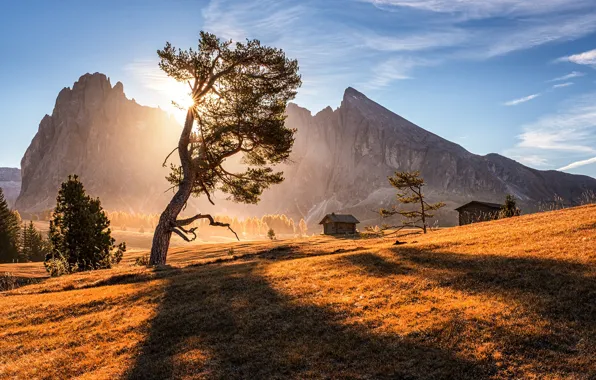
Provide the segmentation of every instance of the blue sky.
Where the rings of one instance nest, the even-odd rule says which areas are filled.
[[[232,39],[257,38],[264,42],[284,49],[288,55],[299,60],[304,83],[295,102],[315,112],[329,105],[337,108],[346,87],[352,86],[386,107],[426,129],[455,142],[478,154],[497,152],[537,169],[556,169],[596,176],[596,0],[497,0],[475,1],[449,0],[234,0],[51,1],[3,0],[0,6],[0,46],[3,52],[0,97],[2,103],[0,166],[17,166],[45,114],[51,113],[57,94],[87,72],[103,72],[111,78],[112,84],[122,81],[127,95],[142,104],[161,107],[174,113],[169,101],[184,95],[184,90],[159,73],[155,51],[167,41],[184,48],[195,46],[199,30],[205,30]]]

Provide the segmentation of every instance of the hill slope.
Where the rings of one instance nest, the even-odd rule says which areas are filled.
[[[413,234],[398,237],[409,244],[394,247],[391,239],[357,240],[321,237],[266,243],[239,243],[172,249],[170,268],[154,270],[129,266],[54,279],[0,294],[0,373],[3,377],[108,378],[127,376],[132,379],[167,378],[454,378],[593,378],[596,374],[596,232],[596,205],[442,230],[425,235]],[[233,246],[235,258],[226,252]]]

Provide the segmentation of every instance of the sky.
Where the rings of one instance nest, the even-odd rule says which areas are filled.
[[[83,73],[101,72],[110,77],[112,85],[121,80],[126,95],[141,104],[160,107],[180,117],[170,100],[182,101],[185,89],[159,71],[156,52],[168,41],[180,48],[195,47],[201,29],[235,41],[255,38],[268,45],[282,48],[289,57],[298,59],[303,83],[295,102],[315,113],[328,106],[339,107],[345,89],[350,85],[404,118],[477,154],[499,153],[536,169],[553,169],[596,177],[596,0],[252,0],[59,0],[1,0],[0,5],[0,47],[3,51],[0,75],[0,166],[20,167],[20,161],[45,114],[51,114],[59,90],[71,86]]]

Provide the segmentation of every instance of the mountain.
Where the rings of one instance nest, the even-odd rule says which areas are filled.
[[[426,182],[425,193],[430,201],[443,201],[448,204],[437,216],[440,225],[454,225],[457,221],[455,207],[472,200],[502,202],[506,194],[515,194],[525,212],[537,211],[539,203],[551,201],[556,195],[562,197],[565,203],[573,205],[587,189],[596,192],[596,179],[554,171],[538,171],[497,154],[475,155],[458,145],[425,130],[381,106],[353,88],[347,88],[339,108],[334,110],[329,107],[313,116],[311,112],[294,104],[287,106],[287,126],[297,130],[295,144],[288,164],[280,165],[286,180],[266,191],[258,205],[240,205],[225,200],[225,196],[214,194],[217,206],[212,206],[204,199],[193,200],[186,210],[243,216],[282,213],[297,219],[303,217],[312,228],[326,213],[337,212],[353,213],[361,222],[381,224],[376,210],[394,203],[396,193],[386,179],[396,171],[420,170]],[[22,160],[22,188],[16,207],[22,212],[40,211],[54,206],[57,189],[69,174],[78,173],[91,196],[99,196],[107,209],[149,213],[162,211],[172,194],[163,192],[169,187],[164,178],[169,170],[162,168],[163,159],[177,144],[180,126],[162,110],[143,106],[125,97],[121,82],[112,87],[108,78],[102,74],[85,74],[70,88],[63,89],[58,96],[52,115],[43,117],[38,131]]]
[[[2,188],[5,198],[11,208],[14,204],[14,202],[18,196],[20,191],[21,183],[21,173],[20,169],[16,168],[10,168],[0,167],[0,188]]]
[[[427,184],[425,192],[431,201],[446,201],[447,207],[438,215],[441,225],[456,224],[456,207],[473,199],[501,203],[507,193],[515,195],[526,212],[536,211],[540,203],[551,201],[556,195],[562,197],[567,204],[574,204],[587,189],[596,192],[596,178],[553,171],[539,171],[497,154],[475,155],[460,146],[423,129],[376,103],[353,88],[348,88],[338,109],[327,108],[313,116],[310,111],[293,104],[288,105],[287,126],[298,129],[292,156],[292,163],[284,167],[286,181],[264,196],[264,201],[273,203],[275,211],[304,216],[311,226],[329,212],[349,212],[359,216],[360,220],[380,223],[374,210],[394,203],[396,191],[388,184],[387,177],[397,171],[420,170]]]
[[[167,172],[162,166],[163,159],[177,143],[180,127],[173,118],[161,109],[146,107],[126,98],[122,83],[118,82],[112,87],[109,79],[103,73],[84,74],[71,88],[64,88],[58,95],[52,115],[45,115],[41,121],[37,132],[21,161],[22,185],[16,204],[19,211],[34,212],[54,207],[57,190],[70,173],[79,175],[90,195],[100,197],[104,208],[131,211],[157,211],[165,205],[168,196],[163,193],[169,186],[165,179]]]

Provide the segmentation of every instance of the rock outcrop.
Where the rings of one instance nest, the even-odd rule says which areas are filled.
[[[10,207],[12,207],[19,194],[21,185],[21,173],[20,169],[16,168],[10,168],[0,167],[0,188],[2,188],[5,197]]]
[[[16,205],[19,210],[26,212],[42,211],[53,207],[60,184],[71,174],[79,175],[91,195],[100,197],[105,208],[131,211],[158,212],[167,200],[164,192],[168,187],[165,177],[168,171],[161,166],[164,158],[176,144],[181,126],[163,110],[142,106],[126,98],[121,82],[112,87],[109,79],[103,73],[84,74],[71,88],[64,88],[58,95],[52,115],[46,115],[41,121],[39,129],[21,161],[22,187]]]

